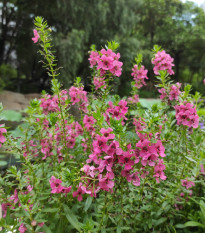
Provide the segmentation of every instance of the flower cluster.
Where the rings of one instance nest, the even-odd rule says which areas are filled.
[[[51,193],[69,193],[71,191],[72,187],[73,186],[65,187],[61,185],[62,183],[63,182],[59,179],[55,178],[55,176],[52,176],[50,180],[49,179],[50,186],[52,190],[51,189]]]
[[[83,90],[83,87],[76,87],[72,86],[69,90],[69,94],[71,98],[72,105],[77,104],[75,103],[79,103],[80,106],[79,109],[86,113],[87,111],[88,101],[87,96],[87,92]]]
[[[143,65],[141,66],[139,66],[135,64],[132,70],[131,76],[133,76],[135,81],[135,87],[140,88],[144,85],[146,85],[145,80],[146,79],[148,79],[147,74],[148,70],[145,69]]]
[[[139,102],[139,95],[135,94],[134,96],[128,98],[128,103],[131,104],[135,104]]]
[[[196,107],[191,103],[185,103],[183,104],[177,105],[174,107],[176,111],[176,116],[177,124],[180,125],[188,126],[190,129],[190,127],[197,128],[199,124],[199,116],[197,114]]]
[[[165,152],[165,149],[161,141],[162,140],[159,140],[155,143],[151,142],[151,140],[149,140],[146,134],[137,133],[140,138],[139,142],[136,143],[136,146],[138,149],[139,158],[141,158],[141,163],[143,167],[146,167],[148,165],[152,167],[154,167],[154,173],[153,177],[155,177],[157,182],[159,182],[159,178],[163,180],[167,179],[166,178],[165,173],[164,175],[165,166],[163,162],[163,159],[160,159],[161,156],[162,158],[166,156],[164,152]]]
[[[113,129],[110,128],[106,129],[101,127],[100,134],[92,134],[93,139],[91,147],[91,153],[85,164],[81,170],[85,175],[82,174],[81,181],[77,187],[77,191],[73,192],[73,197],[77,197],[80,202],[83,198],[83,194],[88,194],[92,196],[96,196],[96,193],[100,190],[104,190],[108,192],[112,192],[115,184],[115,178],[116,176],[115,171],[115,167],[121,167],[121,173],[122,177],[125,177],[128,182],[132,182],[134,186],[139,186],[141,182],[140,183],[140,178],[142,179],[146,177],[149,173],[150,168],[153,172],[153,176],[159,183],[159,179],[163,180],[167,179],[164,173],[165,167],[164,162],[162,158],[166,156],[165,153],[165,149],[160,139],[156,143],[150,142],[152,141],[147,138],[146,134],[142,134],[138,133],[140,140],[136,144],[136,149],[133,149],[131,144],[127,145],[126,149],[122,149],[119,142],[115,138],[115,134],[113,133]]]
[[[89,59],[90,65],[91,69],[92,68],[96,66],[97,70],[101,71],[100,72],[100,76],[103,77],[105,76],[107,72],[109,72],[113,75],[119,77],[121,76],[122,71],[122,67],[123,63],[119,61],[120,55],[119,53],[115,53],[110,49],[107,50],[103,49],[98,53],[97,51],[92,51],[91,50]]]
[[[171,75],[175,74],[174,73],[174,70],[173,72],[172,68],[174,65],[173,63],[174,59],[168,54],[163,50],[162,51],[158,51],[155,56],[153,60],[152,59],[152,64],[154,64],[154,73],[157,75],[159,75],[159,71],[165,70]]]
[[[168,97],[168,98],[170,101],[174,100],[178,100],[181,93],[180,89],[181,87],[181,83],[177,82],[177,83],[170,86],[167,90],[164,88],[159,89],[158,91],[161,95],[160,94],[160,99],[164,100],[164,99]]]
[[[182,84],[177,82],[175,85],[171,85],[169,95],[169,100],[172,100],[170,101],[174,100],[178,100],[179,96],[181,92],[180,90],[181,86],[181,85]]]
[[[195,183],[186,179],[182,180],[181,181],[182,186],[183,186],[187,189],[189,189],[194,186],[195,186]]]
[[[95,76],[93,80],[93,84],[94,84],[96,90],[100,89],[101,88],[107,89],[106,88],[106,84],[105,77],[97,77]]]
[[[61,105],[65,105],[65,102],[68,98],[67,92],[66,90],[62,90],[59,95],[59,97],[56,95],[52,97],[52,96],[47,94],[47,95],[43,96],[45,97],[40,99],[41,102],[40,107],[42,107],[43,111],[43,114],[47,115],[48,114],[52,112],[55,112],[60,111],[59,102]]]
[[[114,119],[118,120],[122,120],[122,125],[124,125],[124,120],[128,120],[127,119],[125,116],[128,111],[127,102],[124,100],[120,100],[117,106],[114,106],[112,102],[110,100],[108,103],[109,106],[106,111],[105,116],[108,123],[109,123],[110,116],[111,117]]]

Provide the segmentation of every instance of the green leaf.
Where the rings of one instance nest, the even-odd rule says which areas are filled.
[[[200,227],[205,228],[205,225],[202,224],[198,222],[193,221],[189,221],[184,224],[186,227],[190,227],[188,226],[193,227],[197,226]]]
[[[56,213],[60,210],[57,208],[45,208],[41,210],[43,211],[41,212],[50,212],[48,213],[56,212]]]
[[[179,224],[175,225],[175,228],[183,228],[187,227],[183,224]]]
[[[117,226],[117,233],[121,233],[121,227],[119,226]]]
[[[52,233],[50,229],[44,224],[44,226],[40,229],[46,233]]]
[[[84,210],[87,211],[92,203],[92,199],[93,199],[90,195],[86,200]]]
[[[68,207],[69,206],[63,205],[64,209],[64,210],[66,217],[73,227],[79,231],[81,231],[82,225],[77,219],[76,217]]]
[[[157,226],[163,223],[168,219],[164,217],[161,218],[155,221],[155,226]]]

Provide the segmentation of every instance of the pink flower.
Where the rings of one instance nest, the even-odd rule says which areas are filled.
[[[30,193],[33,189],[33,188],[30,184],[27,188]]]
[[[196,107],[191,103],[184,103],[186,104],[177,105],[174,107],[176,111],[176,117],[177,123],[178,125],[182,125],[190,127],[197,128],[199,124],[199,116],[197,114]]]
[[[182,186],[183,186],[187,189],[191,188],[191,187],[195,186],[195,183],[191,181],[188,181],[186,178],[185,180],[181,180],[181,182]]]
[[[87,92],[85,91],[83,91],[83,87],[76,87],[72,86],[69,90],[69,94],[71,98],[72,105],[77,104],[75,103],[79,103],[80,105],[80,110],[81,110],[86,113],[87,111],[88,101],[87,96]]]
[[[1,204],[3,213],[3,218],[6,218],[7,210],[7,208],[11,206],[11,204],[9,203],[3,203]]]
[[[37,224],[39,225],[37,226],[44,227],[42,226],[46,223],[42,222]]]
[[[111,70],[113,67],[113,58],[109,56],[110,57],[108,57],[104,55],[103,54],[100,61],[99,61],[97,69],[101,69],[107,71],[107,70]]]
[[[88,59],[90,63],[90,67],[92,68],[95,66],[97,66],[97,70],[100,70],[100,75],[102,79],[95,77],[94,80],[94,85],[96,86],[96,90],[97,89],[103,86],[106,88],[104,85],[105,85],[104,77],[107,72],[110,74],[110,73],[115,76],[119,77],[121,75],[122,71],[122,67],[123,63],[119,61],[120,55],[119,53],[115,53],[110,49],[107,50],[103,49],[99,53],[95,51],[92,51],[91,50],[89,59]]]
[[[203,81],[203,82],[205,86],[205,78]]]
[[[113,129],[110,128],[106,129],[102,128],[100,131],[100,132],[103,136],[104,137],[108,140],[110,139],[114,139],[115,137],[115,135],[113,134],[109,134],[114,131],[113,130]]]
[[[154,169],[154,173],[155,173],[153,177],[155,177],[158,184],[159,182],[159,178],[163,180],[166,180],[167,177],[165,176],[164,171],[166,167],[165,166],[163,162],[163,159],[159,159],[157,164]]]
[[[132,96],[134,97],[129,97],[128,99],[128,103],[131,104],[135,104],[139,102],[139,95],[135,94],[137,95]]]
[[[2,145],[6,140],[5,136],[3,134],[7,133],[7,130],[5,128],[0,128],[0,148]],[[2,127],[2,125],[0,125],[0,127]],[[1,143],[2,143],[2,144],[1,145]]]
[[[181,86],[181,83],[176,83],[176,85],[172,85],[170,89],[169,95],[169,99],[172,101],[173,100],[178,100],[179,94],[180,96],[181,91],[179,90]]]
[[[107,191],[107,192],[111,191],[111,193],[114,186],[114,180],[113,182],[114,177],[114,173],[105,173],[107,174],[103,177],[100,173],[98,177],[99,179],[99,187],[103,190]]]
[[[60,184],[63,182],[59,179],[57,179],[53,176],[52,176],[49,182],[50,184],[51,189],[52,189],[51,193],[61,193],[62,192],[64,187]]]
[[[146,85],[145,80],[146,79],[148,79],[147,74],[148,70],[145,69],[144,66],[137,67],[139,66],[135,64],[133,69],[132,70],[133,72],[131,74],[132,77],[133,75],[135,82],[136,80],[135,87],[140,88],[144,85]]]
[[[24,225],[23,222],[18,229],[20,233],[25,233],[27,229]]]
[[[98,52],[94,51],[92,51],[91,50],[90,55],[89,59],[88,59],[90,63],[90,67],[93,68],[93,66],[94,66],[98,63],[100,59],[100,54],[99,56]]]
[[[82,187],[82,183],[80,183],[78,187],[77,191],[73,192],[73,197],[77,197],[78,201],[82,201],[83,199],[82,195],[85,193],[85,192]]]
[[[118,77],[120,77],[122,72],[122,68],[121,68],[123,64],[122,62],[115,60],[113,62],[113,68],[110,70],[112,74]]]
[[[158,90],[158,91],[160,94],[161,92],[160,99],[164,100],[163,99],[167,97],[167,94],[165,88],[162,88]]]
[[[15,204],[16,203],[18,202],[18,194],[17,189],[15,189],[14,193],[15,194],[11,196],[10,199],[11,200],[13,200]]]
[[[69,193],[71,191],[72,187],[73,186],[65,187],[63,186],[62,192],[65,193]]]
[[[105,86],[106,83],[104,79],[106,78],[102,77],[94,77],[93,83],[95,87],[96,90],[100,89],[98,88],[102,88],[106,89],[106,84]]]
[[[174,66],[173,62],[174,60],[172,57],[163,50],[164,51],[161,51],[157,52],[157,53],[152,61],[152,64],[154,64],[154,73],[157,75],[159,75],[159,71],[165,70],[171,75],[175,74],[174,73],[173,69],[172,71],[172,66]]]
[[[127,102],[124,100],[120,100],[120,103],[119,101],[118,106],[113,106],[113,104],[110,100],[108,103],[109,107],[106,111],[106,114],[105,114],[108,118],[109,119],[108,115],[109,116],[110,114],[112,118],[118,120],[122,119],[122,126],[123,124],[124,126],[124,122],[123,120],[127,120],[127,118],[125,116],[128,111]]]
[[[34,36],[32,39],[34,43],[37,43],[39,38],[40,38],[40,37],[36,29],[33,30]]]

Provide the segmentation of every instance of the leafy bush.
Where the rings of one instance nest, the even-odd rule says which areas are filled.
[[[195,217],[194,213],[200,213],[200,208],[196,203],[205,204],[200,200],[204,193],[204,182],[205,144],[203,127],[198,127],[200,119],[196,112],[201,104],[199,95],[192,96],[190,92],[191,86],[187,85],[182,92],[180,83],[174,84],[170,77],[173,73],[173,59],[163,50],[159,46],[154,46],[153,55],[154,72],[158,81],[157,85],[161,100],[146,108],[139,101],[139,89],[146,84],[147,71],[142,64],[142,56],[138,55],[131,73],[133,77],[131,97],[122,99],[116,95],[110,96],[114,80],[120,78],[122,67],[120,54],[116,52],[119,44],[115,42],[109,42],[105,49],[90,51],[89,59],[93,81],[92,92],[89,96],[83,89],[80,77],[76,78],[75,84],[67,91],[61,90],[61,86],[57,79],[59,73],[52,50],[50,29],[42,18],[36,17],[33,42],[40,44],[40,53],[44,57],[43,64],[52,80],[52,95],[44,93],[41,100],[32,100],[27,111],[28,117],[24,120],[27,124],[21,137],[14,137],[8,133],[6,142],[1,141],[7,149],[19,155],[21,162],[21,166],[18,170],[14,165],[9,168],[6,175],[0,179],[3,216],[0,222],[4,232],[13,231],[17,228],[19,232],[157,232],[194,232],[201,232],[202,228],[198,225],[190,225],[190,220],[198,223],[200,214]],[[80,114],[76,117],[70,114],[70,106],[76,106]],[[2,125],[0,139],[5,137],[6,132]],[[79,123],[75,118],[80,118]]]

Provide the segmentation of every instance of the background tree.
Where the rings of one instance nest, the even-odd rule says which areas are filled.
[[[50,80],[46,73],[42,70],[38,62],[38,55],[31,39],[33,35],[33,20],[34,16],[39,15],[43,16],[51,27],[55,42],[55,47],[59,64],[62,68],[60,78],[66,88],[70,86],[76,76],[80,76],[84,78],[85,85],[88,91],[90,82],[89,76],[88,51],[91,45],[95,44],[98,50],[107,43],[108,40],[115,40],[120,43],[121,60],[124,62],[122,78],[116,81],[115,87],[119,94],[124,95],[128,95],[130,88],[130,81],[131,63],[139,52],[143,53],[145,66],[151,71],[153,66],[149,63],[152,55],[150,51],[154,44],[159,44],[175,58],[175,80],[183,82],[190,82],[194,84],[194,89],[199,90],[203,88],[200,84],[204,75],[204,57],[203,50],[205,43],[204,33],[205,31],[205,15],[203,10],[191,2],[183,3],[179,0],[87,0],[83,1],[79,0],[60,0],[56,1],[40,0],[33,0],[31,5],[30,1],[22,0],[3,0],[1,4],[0,37],[0,66],[0,78],[2,70],[14,68],[16,76],[12,76],[10,83],[3,81],[1,85],[8,89],[26,92],[36,91],[39,92],[43,89],[47,89]],[[148,96],[153,93],[154,81],[152,76],[152,72],[149,72],[149,82],[142,94],[146,97],[146,89]]]

